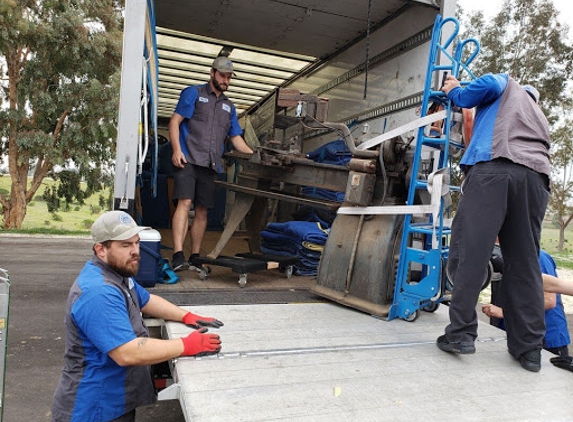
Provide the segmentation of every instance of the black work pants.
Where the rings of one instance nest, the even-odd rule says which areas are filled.
[[[477,318],[476,307],[485,272],[496,237],[498,237],[504,261],[503,272],[504,280],[500,287],[504,302],[504,312],[509,352],[516,357],[529,350],[541,349],[545,331],[543,287],[538,257],[541,226],[549,196],[548,177],[532,170],[504,159],[497,159],[490,162],[478,163],[470,168],[463,186],[461,199],[453,222],[448,267],[454,286],[449,310],[450,322],[445,331],[447,339],[452,342],[473,343],[477,336]]]
[[[111,421],[112,422],[135,422],[135,417],[136,411],[135,409]]]

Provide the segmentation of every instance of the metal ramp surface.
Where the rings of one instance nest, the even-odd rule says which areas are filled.
[[[366,314],[330,303],[299,304],[200,306],[187,307],[190,311],[216,317],[226,324],[219,331],[223,342],[222,354],[201,358],[179,358],[172,363],[174,379],[177,383],[161,393],[159,398],[179,398],[187,421],[353,421],[437,420],[442,421],[573,421],[573,378],[570,373],[554,367],[549,361],[549,353],[543,352],[541,373],[526,372],[507,352],[504,332],[480,322],[476,354],[463,356],[445,353],[437,349],[434,343],[448,321],[446,308],[442,307],[435,312],[426,314],[414,324],[399,320],[389,323]],[[180,323],[167,323],[163,333],[171,339],[187,335],[191,330]]]

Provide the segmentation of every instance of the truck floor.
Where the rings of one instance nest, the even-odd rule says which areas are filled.
[[[220,305],[187,307],[194,312],[215,317],[226,323],[219,331],[224,347],[219,355],[200,358],[180,358],[173,363],[173,372],[178,385],[172,386],[168,393],[178,395],[187,421],[267,421],[272,420],[305,421],[382,421],[386,420],[495,421],[538,421],[573,420],[572,373],[554,367],[549,361],[550,353],[543,351],[542,370],[539,374],[526,371],[507,352],[504,332],[480,321],[476,354],[463,356],[441,352],[434,343],[448,321],[447,308],[442,306],[434,313],[425,313],[414,323],[397,320],[388,322],[354,310],[330,303],[301,303],[294,304]],[[169,338],[184,336],[191,330],[180,323],[167,323],[165,331]]]

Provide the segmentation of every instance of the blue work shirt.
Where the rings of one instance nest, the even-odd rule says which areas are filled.
[[[221,167],[225,141],[227,136],[232,137],[243,134],[239,124],[235,106],[222,92],[218,98],[209,84],[204,84],[185,88],[181,93],[175,112],[185,118],[180,125],[180,143],[181,149],[186,158],[188,163],[210,168],[216,171]]]
[[[157,399],[151,373],[150,366],[120,366],[107,354],[112,350],[139,337],[149,337],[149,333],[143,322],[140,309],[149,302],[150,294],[130,277],[125,279],[119,275],[106,264],[94,255],[91,261],[87,262],[70,290],[66,306],[64,367],[54,397],[52,412],[53,421],[62,422],[102,422],[112,420],[139,407],[154,403]]]
[[[567,320],[565,314],[561,296],[560,294],[556,294],[556,306],[553,308],[545,311],[546,328],[545,341],[545,346],[548,348],[557,348],[569,345],[570,343],[570,337],[568,329]],[[556,265],[552,257],[546,252],[540,249],[539,261],[542,273],[557,277]]]

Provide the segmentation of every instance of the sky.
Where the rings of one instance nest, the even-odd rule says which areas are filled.
[[[486,16],[493,15],[498,12],[503,2],[502,0],[457,0],[457,4],[461,6],[466,11],[471,11],[482,10]],[[559,21],[562,24],[567,24],[569,27],[569,38],[573,40],[573,0],[553,0],[553,3],[556,9],[560,12]]]

